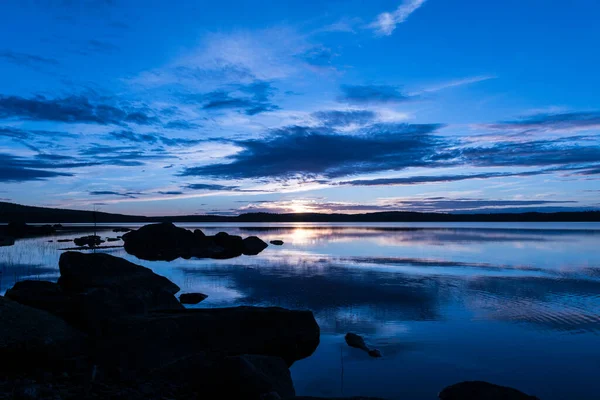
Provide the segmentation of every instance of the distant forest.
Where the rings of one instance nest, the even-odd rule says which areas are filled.
[[[538,212],[512,213],[473,214],[402,212],[381,212],[357,214],[290,213],[286,214],[262,213],[248,213],[235,216],[195,215],[149,217],[95,212],[95,220],[99,223],[125,223],[170,221],[171,222],[589,222],[600,221],[600,211],[540,213]],[[92,224],[94,220],[94,211],[88,211],[25,206],[12,203],[0,202],[0,223],[16,222],[37,223],[87,223]]]

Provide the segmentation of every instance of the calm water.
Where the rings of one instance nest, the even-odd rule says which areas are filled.
[[[211,307],[248,304],[312,309],[321,327],[321,344],[313,356],[295,364],[292,369],[297,394],[335,396],[367,395],[402,399],[433,400],[444,386],[464,380],[485,380],[515,387],[546,400],[561,399],[598,400],[600,384],[600,224],[249,224],[245,226],[224,224],[179,224],[186,227],[200,228],[210,234],[223,231],[244,236],[256,235],[266,240],[283,239],[285,246],[271,246],[258,256],[223,260],[177,260],[169,263],[141,261],[119,249],[106,251],[148,267],[176,282],[184,292],[200,291],[210,296],[198,307]],[[26,278],[57,279],[59,249],[73,244],[56,242],[59,236],[18,241],[13,247],[0,247],[0,289],[2,293],[17,280]],[[363,335],[369,344],[382,351],[384,358],[374,360],[361,351],[347,347],[342,336],[350,331]],[[101,236],[117,236],[111,232],[102,232]]]

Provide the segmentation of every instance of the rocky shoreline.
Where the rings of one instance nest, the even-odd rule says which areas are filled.
[[[69,251],[62,254],[59,261],[60,277],[57,283],[42,281],[18,281],[0,300],[0,399],[168,399],[257,399],[306,398],[296,396],[289,368],[295,362],[312,355],[320,343],[320,329],[311,311],[286,309],[277,307],[247,307],[187,309],[181,303],[202,301],[205,296],[201,294],[176,298],[180,288],[171,281],[147,268],[105,253],[88,254]],[[245,238],[224,234],[210,236],[176,227],[171,224],[155,224],[125,234],[123,238],[127,252],[145,257],[163,259],[201,255],[217,258],[260,252],[267,244],[255,237]],[[438,395],[441,400],[533,400],[537,399],[513,389],[480,382],[464,382],[442,390]],[[346,336],[349,345],[371,352],[360,336]],[[162,236],[170,232],[169,240]]]

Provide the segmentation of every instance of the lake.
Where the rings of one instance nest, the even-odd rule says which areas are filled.
[[[157,262],[142,261],[120,249],[104,250],[150,268],[178,284],[184,292],[203,292],[210,297],[196,307],[217,307],[237,305],[279,306],[313,311],[321,328],[321,344],[314,354],[291,368],[298,395],[337,396],[370,395],[393,399],[434,400],[443,387],[464,380],[483,380],[514,387],[545,400],[571,399],[598,400],[600,379],[600,223],[443,223],[315,224],[311,223],[243,224],[177,224],[189,228],[200,228],[208,234],[224,231],[244,236],[257,235],[266,241],[282,239],[284,246],[270,246],[260,254],[227,260],[194,259]],[[61,238],[71,238],[91,233],[80,232],[50,237],[18,240],[14,246],[0,248],[0,292],[4,293],[17,279],[57,279],[60,249],[74,245],[55,241]],[[357,333],[384,355],[378,360],[346,345],[343,336],[348,332]],[[109,231],[102,231],[100,236],[117,236]]]

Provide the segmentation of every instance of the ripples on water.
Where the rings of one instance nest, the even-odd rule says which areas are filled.
[[[435,399],[440,388],[458,381],[480,379],[515,387],[544,399],[598,399],[600,362],[600,224],[388,224],[370,225],[284,224],[235,226],[226,224],[181,224],[213,234],[221,230],[244,236],[257,235],[265,240],[282,239],[285,246],[271,246],[258,256],[223,260],[177,260],[170,263],[141,261],[117,248],[107,251],[148,267],[176,282],[185,291],[200,291],[210,296],[199,308],[243,304],[280,306],[313,309],[321,327],[323,341],[314,355],[292,367],[297,393],[305,395],[339,396],[364,395],[416,400]],[[68,247],[70,243],[56,243],[57,238],[75,236],[63,234],[55,237],[20,240],[13,246],[0,248],[0,291],[4,292],[17,280],[28,278],[55,280],[58,276],[58,249]],[[343,335],[349,331],[364,335],[369,343],[383,352],[383,359],[371,359],[362,352],[345,346]],[[117,236],[108,230],[100,235]]]

